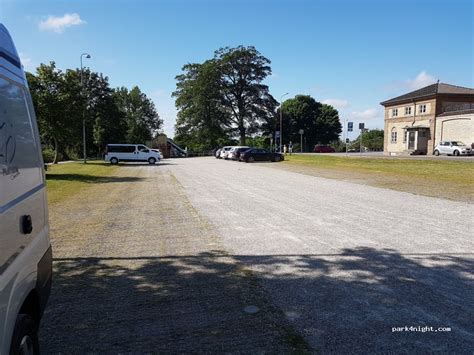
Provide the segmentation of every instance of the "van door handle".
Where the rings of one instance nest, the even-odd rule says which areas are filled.
[[[23,215],[20,220],[21,228],[21,232],[24,234],[31,234],[31,233],[33,229],[32,219],[30,215]]]

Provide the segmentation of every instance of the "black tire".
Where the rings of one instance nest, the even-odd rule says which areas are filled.
[[[113,156],[110,160],[110,163],[113,165],[117,165],[119,162],[118,158],[114,157]]]
[[[148,163],[151,165],[154,165],[156,163],[156,159],[152,157],[148,159]]]
[[[11,343],[10,348],[10,355],[17,355],[31,353],[35,354],[39,354],[39,344],[37,331],[37,327],[34,320],[30,315],[24,314],[19,314],[16,321]],[[29,349],[29,352],[25,351]]]
[[[273,161],[276,162],[280,162],[280,158],[281,160],[280,156],[276,155],[278,156],[275,156]]]
[[[461,153],[457,150],[454,151],[454,156],[459,156],[460,154]]]
[[[247,162],[249,162],[253,163],[255,161],[254,157],[250,156],[247,160]]]
[[[435,156],[439,156],[440,154],[438,150],[435,150],[434,153]]]

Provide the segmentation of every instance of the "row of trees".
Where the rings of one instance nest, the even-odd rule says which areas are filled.
[[[55,62],[48,64],[42,64],[37,68],[36,73],[26,73],[36,111],[40,133],[43,142],[48,144],[55,153],[54,161],[58,155],[66,159],[82,157],[82,133],[83,121],[85,119],[87,151],[88,156],[100,156],[107,143],[144,143],[152,138],[162,124],[153,102],[136,86],[130,90],[124,87],[116,88],[111,88],[107,77],[86,68],[82,73],[82,85],[80,69],[62,71],[56,68]]]
[[[240,46],[235,48],[222,48],[216,51],[213,58],[200,63],[191,63],[182,67],[183,73],[177,76],[176,90],[173,94],[178,112],[174,138],[177,143],[188,147],[194,151],[206,151],[225,144],[238,142],[244,146],[249,138],[253,140],[273,136],[274,132],[280,130],[278,103],[269,91],[269,87],[262,82],[271,74],[270,60],[262,55],[253,47]],[[341,128],[338,113],[333,107],[316,101],[310,96],[299,95],[286,101],[282,105],[284,141],[299,141],[299,130],[304,129],[308,145],[319,143],[327,143],[338,138]]]

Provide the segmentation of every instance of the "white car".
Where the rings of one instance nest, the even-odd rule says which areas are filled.
[[[240,153],[239,155],[239,150],[243,150],[251,148],[247,146],[233,146],[229,151],[226,157],[226,159],[234,160],[238,160]]]
[[[234,148],[231,146],[225,146],[221,148],[220,154],[220,158],[223,159],[227,159],[227,155],[231,148]]]
[[[458,141],[441,141],[434,149],[433,154],[437,156],[441,154],[452,155],[456,156],[463,155],[470,155],[471,153],[471,148],[466,145],[462,142]]]
[[[139,144],[108,144],[107,146],[106,153],[104,159],[114,165],[120,162],[147,162],[150,164],[154,164],[160,161],[161,157],[161,154],[143,145]]]
[[[48,216],[44,167],[36,118],[24,71],[12,40],[6,28],[0,23],[0,209],[0,354],[18,354],[39,353],[38,328],[50,294],[52,275],[52,252],[49,236]]]

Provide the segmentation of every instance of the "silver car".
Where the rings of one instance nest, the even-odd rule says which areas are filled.
[[[222,159],[227,159],[227,155],[229,152],[233,147],[234,146],[223,146],[225,147],[221,148],[220,157]]]
[[[456,156],[463,155],[470,155],[471,153],[471,148],[462,142],[458,141],[441,141],[434,149],[433,155],[438,156],[441,154],[452,155]]]

